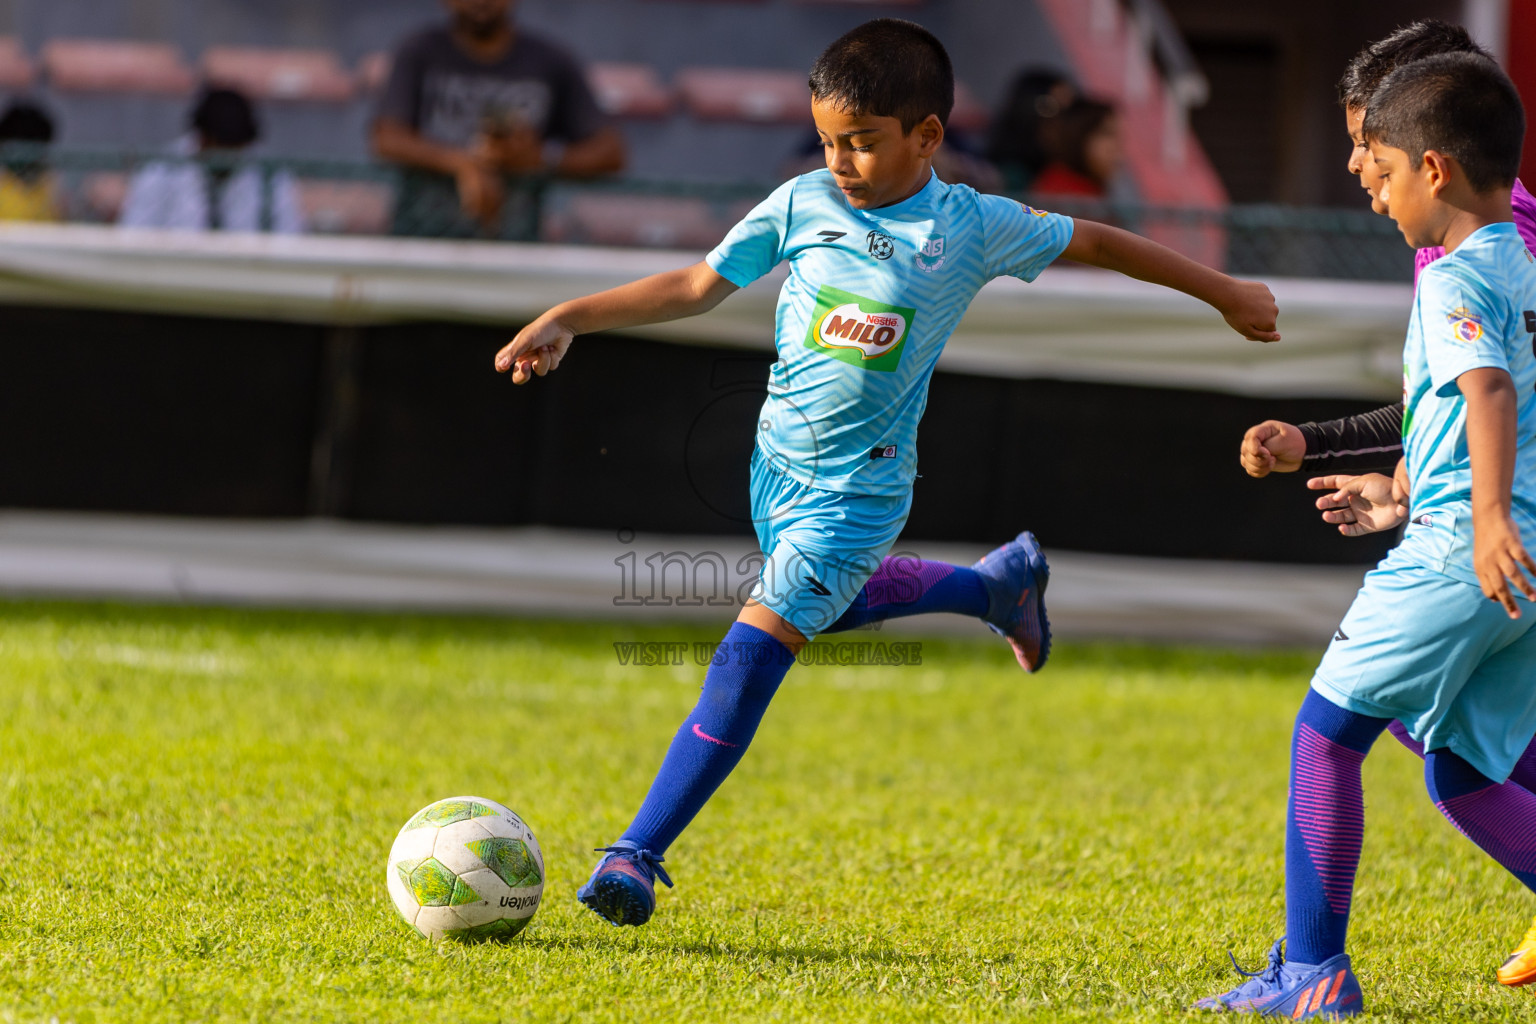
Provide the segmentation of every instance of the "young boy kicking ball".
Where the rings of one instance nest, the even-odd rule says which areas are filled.
[[[1030,281],[1060,256],[1185,291],[1213,305],[1238,332],[1253,340],[1276,341],[1274,299],[1262,284],[1236,281],[1125,231],[1045,213],[936,179],[931,167],[953,102],[953,69],[940,41],[914,23],[879,18],[847,33],[824,52],[811,71],[812,110],[828,167],[784,183],[732,230],[704,262],[556,306],[519,333],[496,357],[496,367],[521,384],[558,367],[575,335],[697,315],[788,260],[776,321],[777,362],[770,371],[751,467],[751,504],[765,564],[749,601],[725,637],[724,656],[706,672],[701,698],[674,738],[639,812],[578,893],[582,902],[613,924],[642,925],[652,916],[663,854],[740,760],[797,652],[813,637],[896,616],[943,611],[979,617],[1009,641],[1025,671],[1038,670],[1048,657],[1050,634],[1042,600],[1049,569],[1028,532],[968,568],[940,563],[882,562],[907,520],[916,468],[915,438],[935,362],[972,298],[987,280],[1008,274]]]
[[[1536,888],[1536,795],[1507,778],[1536,731],[1536,591],[1524,573],[1536,569],[1520,538],[1536,534],[1536,267],[1512,221],[1510,194],[1521,152],[1525,121],[1518,94],[1496,64],[1479,55],[1458,52],[1406,64],[1387,76],[1371,99],[1362,129],[1381,179],[1379,197],[1412,247],[1444,246],[1446,255],[1422,271],[1405,347],[1405,460],[1412,520],[1401,544],[1369,575],[1318,668],[1298,715],[1293,742],[1286,854],[1287,950],[1276,942],[1268,967],[1234,990],[1200,1001],[1199,1007],[1295,1018],[1352,1016],[1363,1011],[1363,997],[1344,945],[1363,832],[1362,762],[1376,739],[1396,719],[1424,749],[1426,784],[1437,807],[1458,829],[1530,888]]]

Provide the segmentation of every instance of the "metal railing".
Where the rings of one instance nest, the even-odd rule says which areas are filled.
[[[118,223],[134,175],[149,165],[196,165],[211,177],[252,169],[261,175],[263,204],[270,204],[279,180],[297,197],[306,230],[312,233],[491,239],[707,250],[777,183],[701,183],[623,179],[579,182],[535,178],[508,179],[501,217],[481,224],[461,213],[452,181],[375,163],[296,159],[176,158],[158,152],[69,150],[10,144],[0,148],[0,188],[46,183],[58,219],[86,223]],[[1363,210],[1244,204],[1223,209],[1187,209],[1021,195],[1020,200],[1073,216],[1106,221],[1203,255],[1237,274],[1385,281],[1411,281],[1412,255],[1392,221]],[[260,224],[273,224],[271,206],[263,205]]]

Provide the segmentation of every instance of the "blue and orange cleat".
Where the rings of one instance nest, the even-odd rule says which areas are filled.
[[[971,567],[983,577],[990,600],[988,614],[983,618],[991,629],[1008,640],[1021,667],[1028,673],[1038,671],[1050,656],[1051,634],[1043,599],[1049,580],[1049,567],[1036,539],[1030,531],[1020,533],[1014,540],[992,551]]]
[[[1522,941],[1499,968],[1497,972],[1498,981],[1505,986],[1522,986],[1536,981],[1536,920],[1535,920]]]
[[[1348,954],[1340,954],[1319,965],[1296,965],[1285,962],[1282,951],[1283,937],[1270,950],[1268,968],[1255,972],[1244,971],[1233,961],[1234,968],[1250,979],[1231,991],[1199,1000],[1193,1008],[1225,1012],[1252,1013],[1262,1016],[1294,1019],[1339,1019],[1363,1013],[1363,993],[1351,969]]]
[[[654,882],[658,879],[671,888],[673,883],[661,864],[663,857],[621,840],[614,845],[596,850],[607,854],[598,863],[587,883],[577,891],[578,900],[615,926],[627,925],[640,926],[648,921],[655,908]]]

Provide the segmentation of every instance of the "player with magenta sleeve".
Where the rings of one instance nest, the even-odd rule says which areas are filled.
[[[881,18],[849,31],[824,52],[811,70],[812,111],[828,167],[784,183],[734,228],[703,262],[559,305],[538,317],[497,354],[495,366],[519,384],[557,368],[576,335],[698,315],[785,261],[790,267],[775,314],[777,359],[770,372],[749,474],[752,509],[765,562],[760,578],[705,676],[702,696],[676,735],[633,822],[609,847],[577,897],[613,924],[642,925],[653,915],[655,879],[672,884],[661,864],[665,852],[740,760],[796,654],[815,636],[899,616],[939,611],[978,617],[1008,640],[1025,671],[1039,670],[1049,656],[1050,632],[1043,602],[1049,570],[1033,536],[1024,532],[971,567],[885,557],[907,521],[917,464],[916,437],[936,360],[971,300],[987,281],[1005,275],[1031,281],[1060,256],[1184,291],[1214,306],[1237,331],[1251,340],[1278,341],[1274,298],[1262,283],[1240,282],[1123,230],[1046,213],[937,179],[931,167],[955,96],[952,67],[942,44],[918,24]]]
[[[1361,766],[1376,739],[1395,719],[1423,749],[1429,796],[1448,821],[1530,889],[1536,891],[1536,794],[1511,777],[1536,732],[1536,591],[1528,575],[1536,566],[1522,540],[1536,534],[1536,266],[1512,220],[1511,195],[1526,123],[1517,90],[1495,63],[1478,54],[1450,52],[1403,65],[1386,77],[1370,100],[1363,127],[1381,183],[1379,196],[1411,246],[1443,246],[1447,255],[1427,267],[1419,281],[1404,351],[1404,457],[1402,469],[1413,517],[1402,542],[1370,573],[1323,657],[1297,716],[1293,738],[1285,854],[1286,936],[1271,949],[1269,966],[1233,990],[1200,1001],[1200,1008],[1299,1018],[1352,1016],[1363,1011],[1363,995],[1344,946],[1365,824]]]

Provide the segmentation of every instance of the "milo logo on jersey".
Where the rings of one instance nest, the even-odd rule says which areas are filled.
[[[894,371],[898,366],[916,309],[886,304],[824,285],[818,291],[805,346],[841,361],[867,370]]]

